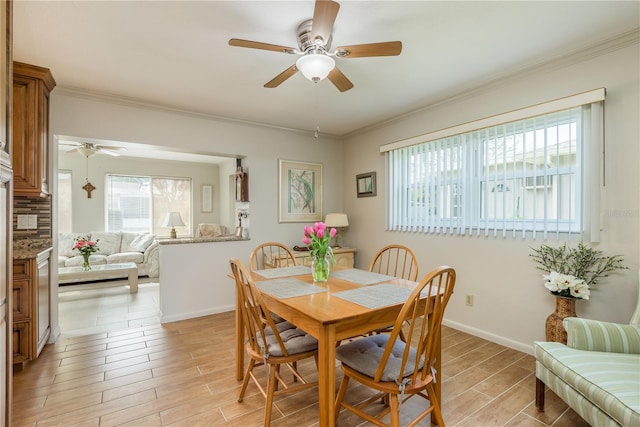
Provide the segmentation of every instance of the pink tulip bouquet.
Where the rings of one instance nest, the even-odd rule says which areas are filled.
[[[310,257],[324,259],[327,255],[332,265],[335,264],[335,261],[332,249],[329,245],[330,239],[336,235],[337,231],[335,228],[327,229],[325,222],[317,222],[312,226],[304,226],[304,235],[302,242],[310,249]]]

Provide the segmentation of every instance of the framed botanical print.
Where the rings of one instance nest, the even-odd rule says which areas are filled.
[[[322,220],[322,164],[292,161],[279,159],[279,222],[314,222]]]
[[[204,213],[209,213],[213,211],[212,201],[213,191],[213,186],[208,184],[203,184],[201,190],[201,211]]]

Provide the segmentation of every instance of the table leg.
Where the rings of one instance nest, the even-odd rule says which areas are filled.
[[[236,335],[236,378],[239,382],[243,379],[244,369],[244,328],[243,319],[241,313],[239,309],[241,302],[239,296],[236,291],[236,308],[235,313]]]
[[[137,293],[138,291],[138,271],[137,267],[133,267],[135,268],[130,269],[128,273],[128,281],[130,288],[130,293]]]
[[[318,371],[319,393],[319,425],[325,427],[335,427],[335,422],[335,345],[336,341],[335,336],[335,327],[332,325],[328,325],[321,329],[318,341]]]

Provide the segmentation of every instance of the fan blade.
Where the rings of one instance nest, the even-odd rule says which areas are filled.
[[[127,151],[127,148],[125,147],[113,146],[95,145],[95,148],[101,150],[121,151]]]
[[[265,50],[291,54],[300,53],[295,49],[290,47],[259,42],[252,41],[233,38],[229,40],[229,45],[232,46],[249,48]]]
[[[310,39],[314,44],[318,44],[316,40],[321,39],[320,45],[324,46],[330,39],[333,27],[340,5],[334,1],[328,0],[316,0],[311,30]]]
[[[329,74],[328,78],[336,87],[340,92],[344,92],[350,89],[354,86],[352,82],[336,67],[334,67]]]
[[[100,153],[108,154],[109,155],[114,156],[118,156],[122,155],[118,152],[110,149],[101,148],[97,151]]]
[[[278,75],[270,81],[263,86],[266,88],[274,88],[278,86],[285,81],[294,75],[298,70],[295,64],[294,64]]]
[[[343,58],[373,57],[378,56],[396,56],[400,54],[402,50],[402,42],[398,41],[392,41],[390,42],[385,42],[336,47],[335,52],[336,57]]]

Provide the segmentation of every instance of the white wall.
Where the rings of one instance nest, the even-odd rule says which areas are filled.
[[[81,188],[86,184],[87,170],[87,158],[77,153],[59,153],[59,170],[72,170],[72,231],[77,232],[105,231],[105,206],[106,200],[105,183],[106,173],[169,177],[192,178],[193,208],[191,222],[194,234],[198,223],[221,223],[221,211],[226,212],[230,203],[226,189],[226,181],[220,183],[219,168],[216,164],[193,163],[150,159],[141,159],[103,155],[96,155],[88,159],[88,180],[97,188],[91,192],[91,198],[87,198],[87,193]],[[201,184],[209,184],[213,186],[213,213],[203,213],[201,209]],[[166,229],[164,234],[168,237],[170,229]],[[235,158],[228,161],[235,166]],[[225,221],[224,225],[233,226],[232,222],[228,225]]]
[[[249,173],[250,179],[249,186],[251,225],[251,240],[256,244],[267,241],[277,240],[292,246],[301,242],[303,223],[278,223],[278,158],[323,163],[323,212],[341,211],[343,196],[342,192],[343,146],[340,141],[322,136],[316,140],[311,129],[309,134],[215,119],[210,117],[136,105],[129,103],[78,96],[70,92],[55,89],[51,97],[51,134],[64,135],[174,147],[205,154],[235,156],[244,156],[243,165]],[[221,188],[225,186],[223,175],[229,173],[221,171],[218,178]],[[239,259],[248,261],[248,254],[237,254]]]
[[[397,242],[409,245],[419,257],[420,275],[441,264],[448,264],[456,268],[458,275],[455,291],[445,317],[448,324],[529,352],[534,340],[544,340],[544,320],[554,309],[554,299],[544,287],[541,275],[529,257],[532,246],[538,246],[543,242],[518,238],[436,235],[385,231],[385,175],[384,156],[378,151],[381,145],[474,120],[601,87],[607,90],[605,110],[606,166],[606,189],[602,200],[603,230],[601,243],[594,246],[608,254],[623,254],[629,270],[607,278],[592,292],[591,300],[577,302],[578,316],[628,323],[638,297],[639,237],[639,129],[640,60],[637,33],[634,39],[604,53],[599,52],[582,55],[577,59],[566,58],[559,62],[456,98],[373,129],[347,138],[345,150],[344,184],[346,188],[344,205],[349,217],[350,228],[344,237],[348,244],[358,248],[357,265],[364,268],[378,248],[386,244]],[[355,175],[376,170],[378,179],[377,197],[356,198]],[[465,306],[465,294],[474,294],[474,307]],[[544,243],[555,244],[555,238]]]

